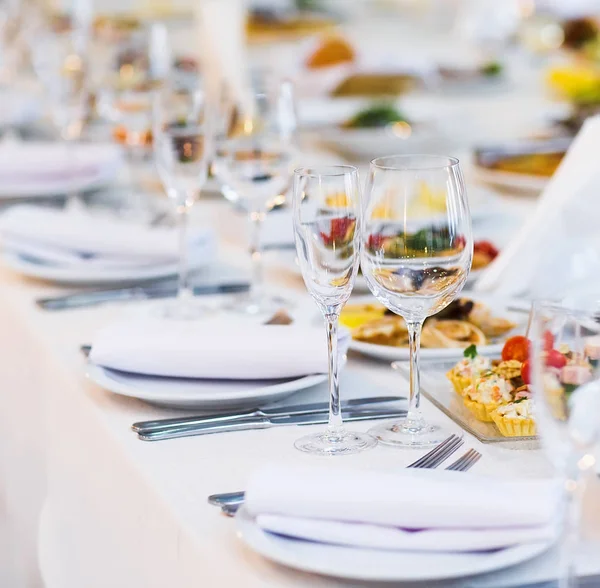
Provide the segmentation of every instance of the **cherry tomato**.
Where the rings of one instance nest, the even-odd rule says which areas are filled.
[[[530,376],[531,378],[530,369],[530,361],[528,360],[523,363],[521,370],[521,376],[525,384],[529,385],[531,383]]]
[[[546,330],[543,334],[543,350],[546,352],[550,352],[554,347],[554,337],[550,331]]]
[[[478,241],[474,243],[474,251],[479,252],[486,255],[492,260],[496,258],[499,253],[498,249],[489,241],[481,240],[483,241]]]
[[[560,368],[564,367],[567,363],[567,358],[557,350],[553,349],[547,352],[546,359],[546,365],[551,367]]]
[[[529,339],[523,336],[515,336],[507,339],[503,348],[501,356],[503,361],[516,360],[524,363],[529,357],[530,342]]]

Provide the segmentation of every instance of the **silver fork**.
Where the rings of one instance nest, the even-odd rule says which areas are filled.
[[[445,469],[453,471],[459,471],[463,472],[468,470],[474,465],[478,462],[481,457],[480,453],[474,449],[469,449],[467,452]]]
[[[464,442],[462,438],[453,434],[426,454],[411,464],[406,468],[427,469],[432,469],[438,466],[457,450]],[[215,494],[208,497],[209,503],[220,507],[224,515],[234,517],[238,509],[244,503],[245,493],[241,491],[237,492]]]

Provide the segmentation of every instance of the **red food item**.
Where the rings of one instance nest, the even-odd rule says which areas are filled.
[[[503,361],[517,360],[523,363],[529,359],[530,342],[529,339],[524,336],[515,336],[507,339],[503,348],[501,356]]]
[[[567,363],[567,358],[556,349],[552,349],[547,352],[546,359],[546,365],[552,367],[558,368],[559,369],[564,367]]]
[[[385,241],[385,237],[380,234],[372,234],[368,236],[367,249],[374,250],[381,249]]]
[[[550,352],[554,347],[554,337],[550,331],[546,330],[543,334],[543,350],[546,352]]]
[[[332,241],[336,242],[345,240],[349,228],[353,226],[354,220],[350,218],[335,218],[331,220],[331,233],[330,237]]]
[[[474,251],[481,253],[487,256],[492,260],[496,258],[499,253],[498,249],[490,242],[485,240],[481,240],[483,241],[478,241],[474,243]]]
[[[521,370],[521,376],[525,384],[529,385],[531,382],[530,365],[530,361],[528,360],[523,363]]]

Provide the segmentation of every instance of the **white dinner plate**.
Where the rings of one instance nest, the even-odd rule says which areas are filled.
[[[243,507],[237,512],[236,521],[238,535],[252,550],[273,561],[302,571],[351,580],[368,582],[385,581],[428,581],[457,578],[495,571],[524,562],[541,554],[551,547],[551,543],[540,543],[521,545],[491,552],[475,553],[435,553],[390,551],[345,547],[299,540],[269,533],[262,530]]]
[[[483,355],[491,356],[500,355],[503,347],[505,339],[520,332],[520,327],[524,329],[523,314],[509,311],[506,302],[486,296],[477,295],[467,292],[459,297],[481,301],[489,306],[494,316],[507,318],[517,325],[513,331],[508,333],[500,342],[478,347],[478,352]],[[371,357],[387,361],[409,360],[409,352],[408,348],[380,345],[359,341],[352,339],[349,345],[349,349]],[[420,353],[421,360],[460,360],[463,356],[464,348],[447,348],[433,349],[421,348]],[[378,303],[374,296],[354,297],[351,302],[353,304]]]
[[[112,370],[89,362],[85,375],[92,381],[103,388],[116,394],[139,399],[158,406],[186,409],[218,410],[255,407],[280,400],[299,391],[321,384],[327,380],[327,374],[318,374],[295,378],[271,380],[217,380],[159,377]]]
[[[84,263],[71,266],[53,264],[37,258],[28,256],[19,252],[7,250],[3,252],[2,257],[6,265],[13,270],[25,276],[55,283],[69,285],[84,285],[89,286],[106,284],[133,283],[170,277],[176,275],[178,271],[177,263],[153,265],[148,265],[137,267],[86,267]],[[204,261],[197,261],[189,266],[191,270],[198,270],[208,266],[209,260]]]

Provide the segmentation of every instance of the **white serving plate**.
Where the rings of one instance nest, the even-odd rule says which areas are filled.
[[[133,283],[165,278],[176,275],[178,271],[177,263],[120,268],[115,266],[110,268],[86,267],[84,263],[75,266],[57,265],[13,251],[5,250],[2,255],[5,264],[13,270],[25,276],[59,284],[72,285],[84,285],[89,286],[96,285],[126,283]],[[209,260],[192,263],[190,270],[198,270],[208,266]]]
[[[307,389],[327,381],[327,374],[317,374],[296,378],[273,380],[209,380],[160,377],[116,371],[89,362],[86,371],[87,378],[104,389],[116,394],[142,400],[157,406],[186,409],[199,409],[209,411],[243,408],[251,408],[280,400],[299,391]]]
[[[551,547],[551,543],[540,543],[518,546],[491,552],[450,554],[444,553],[402,552],[344,547],[299,540],[268,533],[262,530],[243,507],[237,512],[236,521],[238,535],[246,545],[259,554],[273,561],[302,571],[351,580],[367,582],[388,581],[430,581],[463,577],[495,571],[524,562],[541,554]]]
[[[495,316],[505,317],[518,325],[512,332],[510,332],[499,342],[484,346],[478,346],[478,353],[488,356],[500,355],[506,338],[518,333],[520,327],[524,327],[523,320],[524,314],[509,311],[507,301],[502,301],[486,296],[464,293],[463,297],[480,301],[488,305]],[[358,341],[351,339],[349,349],[380,360],[390,361],[409,360],[409,352],[408,348],[379,345]],[[464,349],[460,348],[427,349],[422,348],[419,355],[422,360],[458,360],[462,358]],[[352,304],[377,303],[376,299],[372,296],[365,296],[352,298]]]

